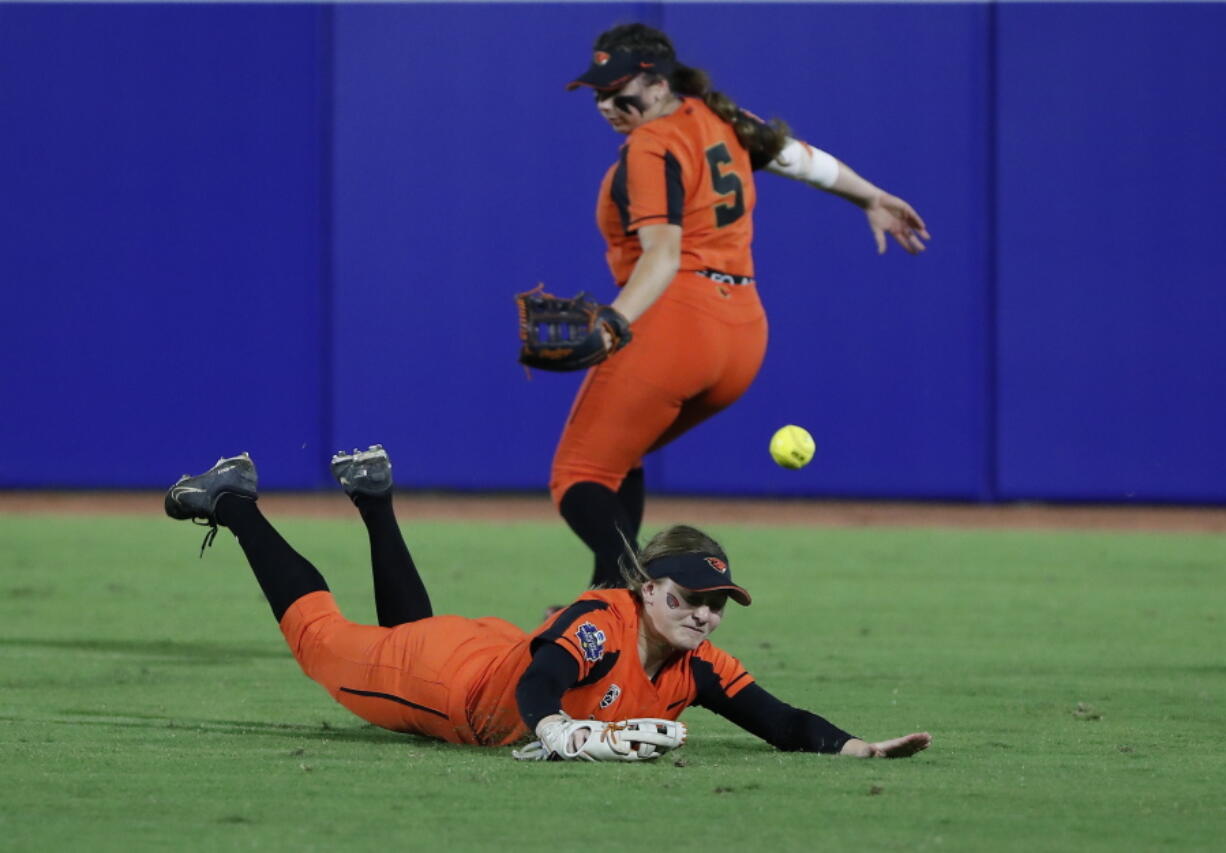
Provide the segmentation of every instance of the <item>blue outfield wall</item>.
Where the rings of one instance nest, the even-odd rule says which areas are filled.
[[[302,461],[304,443],[314,464],[328,415],[322,389],[321,221],[326,214],[321,179],[324,10],[316,7],[0,5],[0,275],[4,296],[0,333],[4,356],[0,458],[0,487],[150,487],[244,449],[258,455],[271,483],[308,486],[319,479]]]
[[[380,441],[393,448],[401,483],[433,488],[540,489],[578,377],[525,373],[517,364],[512,293],[543,280],[552,290],[613,296],[593,220],[596,185],[619,145],[585,96],[562,87],[584,65],[593,35],[613,23],[639,18],[666,28],[689,63],[709,69],[720,88],[758,113],[776,117],[921,209],[935,237],[927,254],[875,256],[861,213],[839,200],[765,174],[759,178],[756,256],[772,341],[761,377],[740,404],[648,460],[649,486],[675,492],[971,499],[1226,500],[1226,457],[1212,439],[1226,433],[1224,265],[1209,233],[1226,180],[1221,155],[1225,70],[1210,51],[1226,25],[1226,4],[414,3],[329,5],[0,5],[0,114],[14,118],[0,138],[0,248],[7,413],[0,424],[0,487],[156,487],[225,453],[251,450],[269,487],[323,486],[330,450]],[[764,449],[771,431],[786,422],[805,424],[819,441],[818,461],[799,473],[775,469]]]
[[[1003,498],[1207,501],[1226,500],[1226,259],[1214,207],[1226,189],[1226,71],[1221,56],[1226,4],[1167,4],[1004,6],[999,7],[998,357],[998,495]]]

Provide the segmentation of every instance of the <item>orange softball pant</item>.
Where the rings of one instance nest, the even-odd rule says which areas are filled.
[[[616,493],[628,471],[641,465],[644,457],[733,403],[750,387],[761,366],[767,346],[767,321],[754,284],[736,285],[719,283],[693,272],[683,271],[632,327],[633,339],[626,347],[589,371],[577,394],[554,456],[549,489],[556,505],[573,484],[585,481],[598,482]]]
[[[480,740],[472,728],[467,702],[494,659],[527,637],[518,627],[497,618],[469,619],[457,616],[436,616],[389,628],[353,623],[342,616],[330,592],[322,591],[305,594],[291,605],[280,622],[281,631],[304,673],[325,688],[336,701],[367,722],[394,731],[421,734],[454,743],[479,744]]]

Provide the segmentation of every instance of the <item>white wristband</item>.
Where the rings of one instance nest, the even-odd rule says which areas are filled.
[[[780,154],[766,166],[767,171],[824,189],[828,189],[833,186],[839,175],[839,163],[835,157],[802,141],[789,137]]]

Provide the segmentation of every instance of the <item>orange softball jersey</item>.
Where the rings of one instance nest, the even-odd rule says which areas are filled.
[[[535,634],[534,644],[551,641],[569,652],[579,665],[579,684],[564,694],[563,709],[574,718],[610,721],[643,716],[674,719],[698,697],[695,669],[700,667],[716,677],[725,695],[730,698],[754,680],[737,659],[704,640],[696,649],[676,655],[650,680],[642,666],[638,652],[639,602],[627,589],[589,591]]]
[[[579,666],[579,681],[563,697],[563,709],[573,717],[610,721],[634,717],[675,718],[698,697],[697,677],[714,678],[726,696],[733,696],[754,680],[737,659],[707,642],[670,660],[652,680],[647,678],[636,651],[640,607],[632,594],[625,589],[589,591],[530,635],[501,619],[437,616],[389,628],[357,624],[343,618],[329,592],[315,592],[298,599],[283,616],[280,628],[303,671],[343,706],[369,722],[388,729],[436,737],[449,742],[495,746],[511,744],[529,733],[519,714],[514,692],[539,643],[556,643],[574,657]]]
[[[682,226],[681,270],[714,270],[750,278],[754,274],[751,250],[752,216],[756,195],[749,154],[739,142],[732,126],[723,121],[700,99],[687,97],[676,111],[632,130],[619,152],[619,159],[606,173],[598,196],[597,224],[607,243],[606,259],[615,280],[620,285],[627,281],[642,251],[636,230],[644,225],[669,224]]]

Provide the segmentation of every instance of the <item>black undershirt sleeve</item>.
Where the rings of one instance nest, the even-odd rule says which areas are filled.
[[[853,736],[816,714],[785,704],[754,682],[729,699],[713,673],[698,679],[699,694],[696,703],[722,716],[781,750],[835,754]]]
[[[562,695],[578,680],[579,667],[574,658],[565,650],[554,643],[540,643],[535,650],[530,664],[521,677],[516,688],[516,701],[521,716],[530,731],[534,731],[540,720],[549,715],[560,712]]]

